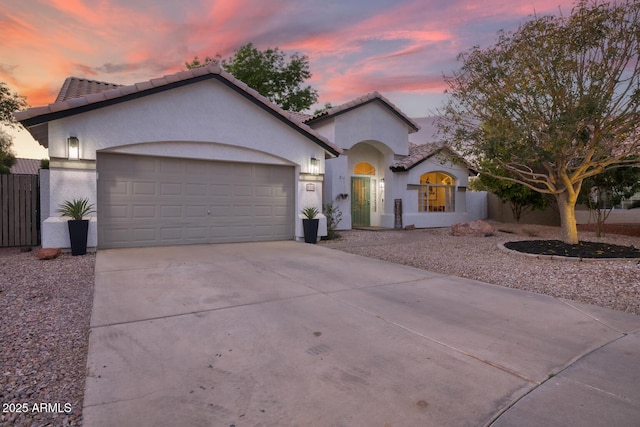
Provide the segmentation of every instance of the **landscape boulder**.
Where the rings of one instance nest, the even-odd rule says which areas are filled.
[[[61,249],[59,248],[42,248],[36,252],[36,257],[41,260],[48,260],[53,259],[57,257],[61,254]]]
[[[496,230],[493,226],[486,222],[481,220],[477,220],[472,222],[464,223],[459,223],[452,225],[450,229],[451,235],[456,236],[460,236],[483,237],[491,236],[495,234]]]

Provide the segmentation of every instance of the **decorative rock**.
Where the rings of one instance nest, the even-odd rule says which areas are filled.
[[[413,230],[417,229],[416,228],[414,224],[410,224],[412,225],[408,225],[404,227],[404,230],[408,231]]]
[[[456,236],[486,237],[491,236],[495,234],[496,230],[493,226],[486,222],[481,220],[477,220],[472,222],[466,223],[458,223],[451,226],[451,235]]]
[[[36,252],[36,257],[41,260],[48,260],[56,258],[61,254],[61,249],[59,248],[42,248]]]

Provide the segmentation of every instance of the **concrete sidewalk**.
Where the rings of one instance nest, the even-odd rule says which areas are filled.
[[[98,251],[83,420],[85,426],[254,426],[472,426],[485,425],[508,426],[637,426],[640,414],[640,316],[618,312],[361,257],[313,245],[291,242],[268,242]]]

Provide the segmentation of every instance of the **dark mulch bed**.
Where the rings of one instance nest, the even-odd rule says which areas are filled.
[[[507,248],[525,253],[543,255],[551,255],[582,258],[640,258],[640,249],[630,246],[624,246],[606,243],[582,241],[575,245],[567,244],[559,240],[531,240],[527,241],[522,241],[508,242],[503,245]]]

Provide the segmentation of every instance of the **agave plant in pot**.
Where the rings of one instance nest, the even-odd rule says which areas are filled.
[[[68,201],[61,205],[58,211],[63,216],[73,218],[68,221],[68,226],[71,245],[71,251],[73,256],[82,255],[86,254],[89,220],[84,219],[84,216],[94,212],[93,205],[89,203],[88,199],[75,199]]]
[[[319,210],[315,207],[305,207],[301,212],[304,217],[302,221],[303,221],[303,227],[305,243],[316,243],[317,239],[319,219],[315,217],[319,214]]]

